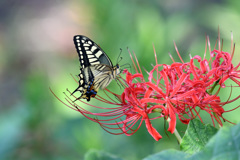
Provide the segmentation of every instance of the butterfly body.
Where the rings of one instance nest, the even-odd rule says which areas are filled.
[[[119,65],[113,66],[111,61],[104,51],[95,43],[87,37],[79,35],[75,35],[73,39],[75,44],[75,46],[79,56],[79,60],[81,65],[79,77],[79,86],[72,94],[76,92],[76,91],[80,91],[82,94],[78,99],[87,99],[89,102],[91,98],[96,96],[97,92],[98,92],[99,88],[103,89],[107,87],[112,80],[116,78],[119,73],[120,75],[120,69]]]

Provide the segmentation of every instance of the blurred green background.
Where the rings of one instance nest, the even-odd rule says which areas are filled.
[[[66,1],[60,0],[23,0],[19,1],[13,0],[0,0],[0,7],[0,130],[0,159],[18,159],[23,160],[30,159],[39,160],[50,159],[54,160],[77,159],[83,159],[85,153],[92,149],[104,151],[111,153],[128,160],[136,160],[165,149],[174,148],[179,149],[176,139],[169,133],[169,138],[164,131],[164,124],[163,120],[157,120],[154,124],[163,137],[158,143],[148,134],[144,125],[132,136],[121,135],[117,136],[109,134],[102,130],[100,126],[82,117],[80,113],[73,111],[62,104],[51,94],[49,87],[63,100],[63,92],[68,88],[72,91],[78,86],[69,74],[77,75],[79,71],[79,62],[72,39],[75,34],[87,35],[102,47],[115,64],[121,48],[124,60],[119,64],[130,63],[127,47],[137,55],[140,65],[148,70],[152,69],[151,64],[155,63],[152,44],[155,45],[159,63],[172,64],[167,52],[172,54],[176,61],[179,61],[174,48],[173,39],[177,44],[179,51],[185,60],[189,59],[189,53],[203,55],[205,48],[205,34],[210,35],[211,45],[213,49],[216,40],[219,25],[221,36],[224,40],[223,50],[230,51],[231,35],[232,30],[236,44],[234,64],[239,63],[240,21],[240,1],[214,0],[197,0],[193,1],[187,0],[177,1],[171,0],[167,1],[153,0],[134,0],[130,1],[124,0],[70,0]],[[240,122],[239,109],[232,113],[227,113],[224,117],[235,123]],[[177,128],[182,136],[186,126],[177,122]],[[224,92],[221,96],[225,100],[230,96]],[[208,117],[203,117],[205,123],[212,121]],[[237,106],[240,102],[236,102],[228,107]],[[232,96],[236,96],[240,92],[234,92]],[[117,84],[113,83],[109,87],[110,89]],[[98,101],[92,100],[93,105]]]

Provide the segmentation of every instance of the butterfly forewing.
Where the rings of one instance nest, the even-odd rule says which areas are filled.
[[[105,64],[111,66],[113,66],[112,63],[109,58],[104,52],[98,45],[88,38],[84,36],[80,35],[76,35],[75,37],[74,35],[74,43],[79,56],[80,63],[82,67],[83,68],[87,67],[91,65],[101,64]]]

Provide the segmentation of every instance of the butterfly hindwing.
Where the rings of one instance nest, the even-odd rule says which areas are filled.
[[[91,101],[90,100],[91,97],[95,97],[95,96],[97,93],[97,89],[95,89],[94,84],[94,76],[90,68],[88,67],[84,68],[80,68],[79,81],[79,85],[77,89],[71,94],[73,94],[77,91],[79,91],[83,94],[78,98],[75,100],[79,99],[84,98],[82,99],[87,99],[87,101]]]
[[[97,92],[100,87],[102,88],[100,89],[102,89],[106,88],[111,81],[112,81],[113,77],[112,70],[113,72],[112,68],[104,64],[100,64],[98,65],[89,66],[90,69],[93,75],[94,79],[94,88]]]
[[[85,86],[86,82],[85,79],[87,79],[83,76],[85,76],[84,72],[82,68],[80,68],[80,74],[78,75],[79,77],[79,85],[77,89],[71,94],[73,94],[77,91],[81,91],[79,92],[83,93]]]

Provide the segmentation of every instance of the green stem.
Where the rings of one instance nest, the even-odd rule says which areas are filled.
[[[182,140],[182,139],[179,133],[175,127],[174,135],[176,136],[176,137],[179,143],[180,145]],[[170,118],[169,119],[168,117],[167,122],[170,122]]]
[[[212,93],[214,89],[218,84],[220,80],[221,79],[217,80],[213,85],[212,88],[207,91],[208,94],[212,95]]]
[[[180,145],[181,143],[182,139],[176,128],[175,129],[174,134],[176,137],[179,143]]]

